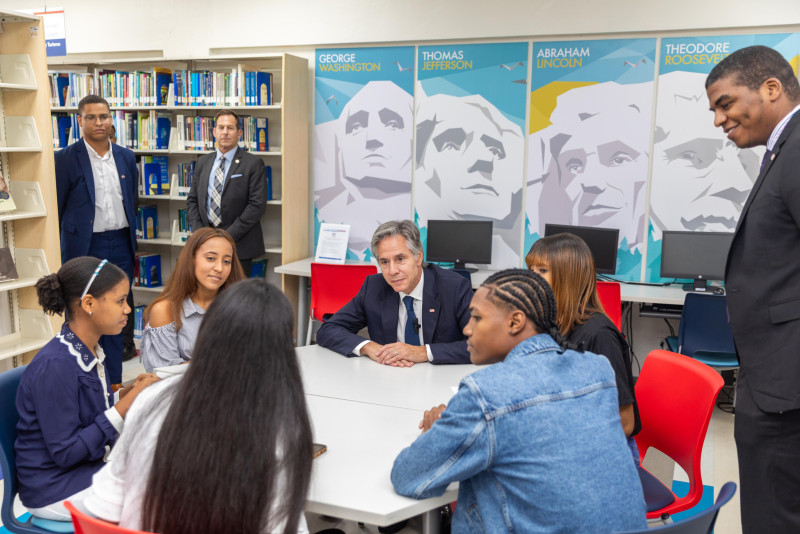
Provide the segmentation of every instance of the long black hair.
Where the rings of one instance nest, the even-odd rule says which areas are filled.
[[[261,280],[254,279],[236,283],[217,297],[210,306],[201,325],[190,366],[176,392],[159,434],[142,508],[143,530],[165,534],[214,534],[222,532],[254,533],[283,526],[283,533],[295,533],[305,501],[310,476],[312,457],[312,437],[299,368],[293,345],[293,311],[285,295],[275,287]]]
[[[567,342],[560,332],[557,323],[557,307],[555,297],[552,289],[545,279],[533,271],[525,269],[508,269],[493,274],[480,285],[489,289],[488,298],[497,304],[522,311],[533,324],[539,332],[548,334],[564,349],[574,349],[573,345]]]
[[[90,255],[72,259],[63,264],[57,273],[47,275],[37,280],[36,287],[39,303],[46,313],[62,315],[65,310],[73,315],[83,292],[94,273],[103,261]],[[106,293],[123,280],[127,279],[127,274],[117,266],[107,262],[100,269],[96,277],[92,280],[87,292],[96,298],[102,297]]]

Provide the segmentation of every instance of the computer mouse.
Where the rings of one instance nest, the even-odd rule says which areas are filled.
[[[722,287],[716,287],[713,289],[713,293],[716,295],[724,295],[725,293],[725,289]]]

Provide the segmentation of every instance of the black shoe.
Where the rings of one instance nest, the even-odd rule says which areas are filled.
[[[378,531],[383,534],[394,534],[398,532],[407,526],[408,520],[404,520],[384,527],[378,527]]]

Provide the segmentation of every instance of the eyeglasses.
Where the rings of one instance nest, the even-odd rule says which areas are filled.
[[[83,120],[88,123],[102,122],[106,122],[110,120],[111,116],[107,114],[103,114],[98,116],[94,115],[84,115]]]

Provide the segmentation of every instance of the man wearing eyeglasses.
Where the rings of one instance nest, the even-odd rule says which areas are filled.
[[[132,280],[134,269],[134,253],[136,245],[135,228],[138,170],[133,151],[110,142],[109,137],[113,124],[107,100],[95,95],[88,95],[79,102],[77,119],[84,137],[55,154],[56,180],[62,263],[76,257],[91,256],[108,260],[124,270]],[[125,332],[116,336],[104,336],[99,340],[106,356],[105,364],[113,385],[122,384],[122,361]],[[129,323],[134,323],[131,313]],[[132,305],[131,295],[128,302]]]

